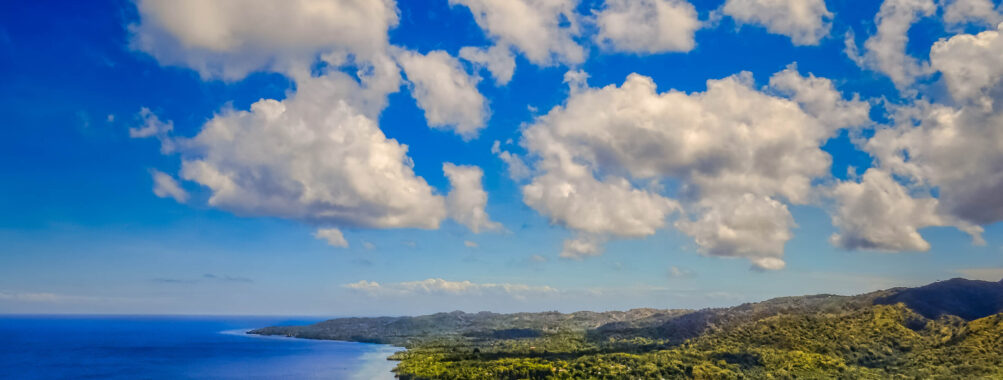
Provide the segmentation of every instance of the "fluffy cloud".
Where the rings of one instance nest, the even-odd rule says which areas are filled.
[[[771,33],[789,36],[795,45],[817,45],[821,39],[827,36],[831,27],[830,21],[832,14],[826,7],[824,0],[727,0],[722,9],[723,13],[734,18],[738,23],[762,25]]]
[[[806,78],[798,73],[796,64],[791,64],[784,70],[772,76],[769,82],[770,88],[798,103],[802,109],[829,127],[832,131],[851,126],[861,126],[869,123],[870,105],[866,102],[859,100],[859,96],[855,94],[851,100],[843,99],[842,95],[828,79],[816,77],[810,73]]]
[[[498,46],[511,46],[521,52],[532,62],[539,65],[550,65],[555,63],[574,64],[582,62],[585,57],[584,49],[576,43],[573,38],[579,31],[575,8],[577,0],[448,0],[451,5],[463,5],[470,9],[476,22]]]
[[[451,163],[443,163],[443,171],[451,184],[451,189],[446,198],[446,205],[450,217],[456,221],[466,226],[474,233],[478,233],[484,230],[496,230],[501,229],[501,224],[491,221],[485,209],[488,199],[487,193],[483,190],[481,181],[484,173],[480,168],[473,166],[458,166]]]
[[[999,196],[1003,191],[1003,151],[998,143],[1003,140],[1003,114],[999,106],[1003,96],[1003,70],[998,69],[1003,62],[1003,40],[998,29],[973,35],[961,34],[937,42],[931,49],[930,68],[939,72],[953,101],[951,105],[931,103],[926,99],[892,108],[892,124],[878,129],[862,147],[875,158],[876,164],[859,181],[840,182],[832,191],[838,207],[833,216],[834,223],[840,230],[831,240],[841,247],[892,251],[929,249],[930,245],[919,233],[919,229],[930,226],[953,226],[971,235],[974,243],[981,244],[981,226],[1003,220],[1003,201]],[[947,6],[963,6],[962,2],[954,2]]]
[[[186,142],[187,150],[183,158],[182,177],[208,187],[212,192],[208,204],[240,215],[274,216],[333,226],[437,228],[446,213],[445,202],[424,180],[414,174],[406,146],[386,137],[379,128],[371,115],[358,109],[379,112],[362,94],[372,89],[359,86],[351,77],[333,71],[325,76],[299,80],[297,92],[282,101],[264,99],[254,103],[249,111],[225,110],[206,123],[199,134]]]
[[[293,0],[281,2],[226,0],[212,1],[190,0],[138,0],[137,5],[141,22],[131,26],[133,47],[150,54],[163,64],[185,66],[196,70],[204,77],[220,77],[230,80],[236,80],[255,70],[271,70],[284,71],[293,66],[311,62],[318,52],[343,51],[366,57],[382,54],[387,45],[387,31],[398,23],[397,12],[394,0]]]
[[[464,47],[460,49],[459,54],[461,58],[478,66],[486,68],[492,75],[497,85],[506,85],[511,79],[515,70],[515,58],[510,49],[506,46],[495,45],[486,49],[474,47]]]
[[[994,25],[1003,22],[1003,16],[999,10],[995,9],[992,0],[951,0],[944,8],[943,18],[945,22],[950,25],[955,25],[967,23],[978,23],[988,25]]]
[[[906,53],[906,46],[908,42],[908,32],[910,28],[919,18],[932,16],[936,12],[937,7],[933,0],[885,0],[876,16],[877,30],[876,34],[868,38],[864,44],[865,51],[862,56],[857,51],[856,43],[852,37],[852,33],[847,35],[847,54],[861,66],[883,73],[889,77],[896,86],[901,90],[911,86],[917,77],[929,74],[929,68]]]
[[[749,192],[737,197],[725,197],[704,199],[698,205],[698,220],[682,220],[676,223],[676,227],[681,231],[693,237],[698,246],[707,254],[718,256],[743,257],[749,259],[756,268],[772,270],[782,269],[785,265],[782,259],[785,243],[792,238],[791,228],[796,225],[785,204],[766,196],[756,196]]]
[[[935,43],[930,50],[930,60],[932,68],[940,72],[953,98],[960,103],[974,102],[983,107],[994,108],[993,97],[999,98],[1003,92],[1000,83],[1003,78],[1003,38],[1001,34],[1003,22],[994,30],[986,31],[976,35],[962,34]]]
[[[408,51],[401,51],[397,56],[397,61],[404,70],[408,80],[413,84],[411,93],[425,113],[429,125],[436,128],[452,129],[466,140],[476,137],[480,129],[484,127],[488,114],[486,100],[477,90],[476,85],[479,80],[468,75],[457,60],[444,51],[433,51],[425,55]]]
[[[783,268],[783,247],[794,224],[783,200],[801,205],[813,199],[812,179],[827,176],[831,159],[820,147],[837,129],[867,123],[868,104],[854,100],[845,100],[827,79],[801,76],[792,66],[774,76],[773,87],[762,92],[752,88],[752,76],[746,73],[707,83],[707,92],[689,94],[677,91],[657,93],[652,79],[632,73],[620,87],[588,88],[581,74],[573,75],[571,97],[524,129],[522,143],[535,159],[536,176],[522,189],[525,203],[553,221],[581,234],[565,243],[563,257],[579,257],[600,254],[603,237],[642,237],[654,234],[674,211],[683,210],[685,216],[674,225],[694,238],[704,254],[747,258],[759,269]],[[665,196],[661,180],[673,184],[681,202]],[[787,94],[790,99],[770,94]]]
[[[584,166],[574,166],[565,171],[549,171],[545,174],[533,178],[532,182],[523,187],[524,202],[542,214],[550,217],[552,222],[564,225],[572,229],[593,234],[612,234],[628,237],[641,237],[650,235],[663,226],[667,216],[678,208],[677,202],[652,192],[634,188],[625,178],[609,178],[604,181],[597,180]],[[593,254],[599,253],[592,249],[576,249],[576,251]]]
[[[319,229],[315,232],[314,236],[315,238],[325,240],[330,246],[336,247],[347,248],[349,244],[343,235],[342,231],[336,228],[326,228],[324,229]]]
[[[579,260],[585,257],[594,256],[599,256],[602,252],[602,246],[606,241],[605,237],[587,233],[581,233],[573,239],[568,239],[564,241],[562,251],[559,257],[570,259],[574,259]]]
[[[842,182],[834,188],[833,197],[840,206],[833,216],[833,224],[841,231],[831,237],[830,241],[833,245],[847,249],[861,249],[891,251],[927,251],[930,247],[929,243],[919,234],[918,229],[931,226],[942,226],[950,224],[949,218],[938,214],[938,199],[930,197],[913,198],[903,186],[894,180],[890,174],[879,169],[869,169],[859,182]]]
[[[494,295],[505,295],[520,299],[531,296],[558,294],[557,290],[549,286],[533,286],[521,284],[501,283],[476,283],[468,281],[450,281],[439,278],[431,278],[427,280],[384,284],[363,280],[358,282],[343,285],[343,287],[372,296],[402,296],[425,295],[473,296]]]
[[[447,165],[445,169],[454,189],[444,198],[413,172],[407,146],[385,136],[378,126],[378,116],[387,105],[387,95],[400,89],[402,68],[412,86],[412,93],[431,126],[453,130],[466,139],[475,137],[489,116],[485,98],[475,89],[479,79],[467,74],[458,60],[441,51],[420,54],[389,46],[386,32],[398,22],[394,1],[303,0],[277,6],[258,2],[221,1],[213,2],[143,0],[137,4],[143,21],[133,27],[133,45],[155,56],[161,63],[183,65],[199,71],[204,77],[240,78],[254,70],[277,70],[289,76],[297,86],[284,100],[261,99],[246,110],[223,109],[208,121],[196,136],[186,139],[168,137],[172,126],[143,109],[144,126],[130,130],[131,137],[155,136],[163,140],[166,154],[177,144],[182,160],[181,177],[210,189],[209,205],[244,216],[269,216],[297,220],[320,227],[315,235],[335,246],[348,246],[338,227],[387,228],[435,228],[449,215],[476,231],[500,228],[484,211],[487,197],[480,184],[482,173],[478,168]],[[504,69],[491,62],[490,69],[504,77]],[[158,181],[165,190],[177,182]]]
[[[184,203],[188,200],[189,196],[188,192],[183,189],[172,176],[152,168],[150,171],[153,178],[154,184],[153,192],[157,197],[164,198],[170,197],[179,203]]]
[[[608,0],[604,9],[596,14],[596,21],[599,31],[595,37],[597,41],[608,49],[616,51],[643,53],[650,54],[675,51],[684,52],[692,50],[695,46],[694,33],[701,25],[694,6],[684,0]]]
[[[1003,152],[998,143],[1003,140],[1003,131],[998,126],[1003,124],[1003,113],[978,106],[965,106],[954,108],[941,105],[920,103],[900,110],[896,115],[896,125],[879,130],[866,144],[865,149],[875,156],[881,168],[910,179],[913,183],[937,188],[939,193],[939,210],[943,213],[973,224],[987,224],[1003,220],[1003,200],[999,196],[1003,191]],[[977,235],[972,228],[966,228],[970,234]]]

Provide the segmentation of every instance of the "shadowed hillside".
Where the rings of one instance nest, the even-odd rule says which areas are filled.
[[[999,313],[1003,308],[1003,279],[999,282],[992,282],[955,278],[950,280],[938,282],[921,287],[902,289],[890,295],[877,299],[875,303],[884,304],[903,303],[916,312],[928,318],[935,318],[945,315],[954,315],[967,320],[972,320]]]

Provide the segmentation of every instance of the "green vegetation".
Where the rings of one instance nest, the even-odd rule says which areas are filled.
[[[664,349],[658,347],[671,343],[640,339],[629,341],[590,342],[584,334],[560,333],[532,339],[482,341],[443,341],[420,344],[393,357],[401,362],[395,372],[403,379],[540,379],[694,378],[699,379],[786,378],[874,378],[1003,378],[1003,315],[995,315],[970,322],[948,317],[931,321],[900,305],[877,305],[842,313],[822,313],[810,315],[779,315],[722,329]]]
[[[417,317],[335,320],[316,325],[257,331],[305,337],[329,338],[347,332],[348,326],[365,327],[366,333],[393,332],[384,337],[359,336],[360,340],[406,343],[407,349],[390,358],[401,361],[394,372],[402,379],[621,379],[678,378],[711,379],[853,379],[1003,378],[1003,313],[994,303],[1003,292],[1003,284],[956,279],[914,289],[896,289],[851,297],[825,295],[782,298],[730,308],[693,311],[643,309],[608,313],[468,314],[456,312]],[[909,300],[918,300],[920,306],[909,305]]]

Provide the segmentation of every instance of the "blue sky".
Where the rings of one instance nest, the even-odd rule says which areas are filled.
[[[221,2],[7,2],[0,10],[0,313],[299,314],[336,315],[409,314],[449,310],[560,311],[722,306],[786,295],[860,292],[961,277],[1003,278],[1003,179],[1003,113],[997,24],[1003,20],[998,2],[983,0],[790,1],[514,1],[511,8],[492,0],[288,2],[275,9]]]

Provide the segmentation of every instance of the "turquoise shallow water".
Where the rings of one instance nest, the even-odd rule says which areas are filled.
[[[251,336],[244,334],[246,330],[269,325],[313,323],[318,319],[261,317],[91,316],[0,316],[0,378],[5,379],[393,379],[391,371],[395,363],[385,358],[399,349],[391,346],[359,343]]]

